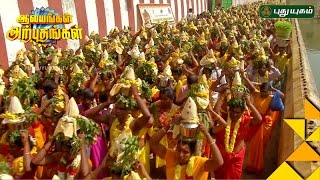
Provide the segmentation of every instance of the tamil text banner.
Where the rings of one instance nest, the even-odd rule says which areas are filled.
[[[143,24],[145,24],[152,23],[150,24],[160,23],[166,21],[170,22],[171,23],[175,23],[174,15],[170,6],[170,4],[138,4],[138,6]]]

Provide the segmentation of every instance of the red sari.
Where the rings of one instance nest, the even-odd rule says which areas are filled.
[[[239,152],[235,153],[227,153],[225,149],[225,145],[224,141],[225,137],[225,130],[221,131],[217,134],[217,139],[216,143],[219,148],[221,153],[224,160],[224,164],[217,170],[215,172],[215,178],[218,179],[240,179],[242,174],[242,169],[245,156],[246,149],[245,145]],[[234,148],[235,150],[245,138],[249,129],[250,117],[250,113],[246,111],[242,117],[242,120],[240,124],[240,129],[239,127],[238,131]],[[235,123],[231,123],[230,140],[232,135]]]

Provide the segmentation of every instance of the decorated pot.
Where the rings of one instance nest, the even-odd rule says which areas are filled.
[[[196,136],[198,131],[198,127],[199,125],[195,123],[182,123],[180,124],[181,128],[181,134],[184,138],[189,139],[194,139]]]

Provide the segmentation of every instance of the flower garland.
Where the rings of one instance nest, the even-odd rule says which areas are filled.
[[[63,180],[65,179],[69,180],[73,180],[78,172],[78,170],[81,160],[81,156],[79,153],[74,159],[71,164],[69,168],[66,167],[67,161],[62,157],[58,165],[58,177]],[[66,170],[67,172],[67,178],[65,178],[66,176]]]
[[[228,111],[228,116],[227,125],[225,131],[225,149],[227,153],[231,153],[233,152],[236,139],[239,127],[240,127],[240,123],[242,119],[242,116],[238,119],[234,127],[232,136],[231,138],[231,142],[230,139],[230,133],[231,125],[232,119],[231,121],[229,110]]]
[[[266,71],[265,75],[264,76],[264,82],[269,82],[269,71]],[[260,83],[261,76],[258,74],[257,73],[257,77],[256,82],[259,83]]]
[[[193,175],[193,171],[195,162],[195,156],[193,156],[189,159],[186,170],[186,174],[187,176],[191,176]],[[181,175],[182,171],[182,166],[178,164],[179,165],[176,165],[175,171],[174,180],[178,180],[182,179]]]

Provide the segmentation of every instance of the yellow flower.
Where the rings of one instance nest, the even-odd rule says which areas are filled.
[[[180,58],[180,52],[178,48],[176,51],[172,53],[172,57],[175,58],[173,59]]]
[[[207,91],[203,92],[197,92],[193,94],[196,96],[201,97],[205,97],[205,98],[209,97],[209,92]]]
[[[106,60],[104,59],[102,59],[99,64],[100,69],[101,68],[105,67],[106,64]]]
[[[200,37],[199,42],[202,46],[203,45],[207,43],[207,41],[205,37],[205,35],[203,32]]]
[[[122,83],[126,85],[138,85],[138,82],[135,80],[129,80],[123,79],[119,81],[121,82],[119,83]]]
[[[230,135],[231,123],[232,119],[231,121],[229,110],[228,112],[228,116],[227,125],[225,131],[225,149],[227,153],[231,153],[233,152],[236,139],[239,127],[240,127],[241,119],[242,121],[242,116],[238,119],[234,127],[233,133],[231,138],[231,142],[230,139]]]
[[[86,45],[85,48],[91,50],[95,49],[95,48],[94,44],[88,44],[90,45]]]
[[[188,26],[189,29],[192,30],[198,30],[198,29],[194,24],[192,20],[191,22]]]
[[[164,42],[165,45],[170,45],[171,43],[171,41],[166,39]]]
[[[148,64],[153,68],[157,68],[157,67],[156,63],[152,62],[149,62],[148,60],[147,64]]]
[[[15,114],[11,113],[7,111],[5,113],[0,115],[0,118],[7,119],[16,119],[19,117]]]
[[[184,52],[185,51],[189,51],[191,48],[189,44],[184,44],[183,47]]]
[[[139,58],[137,61],[141,63],[145,63],[147,61],[145,59]]]

